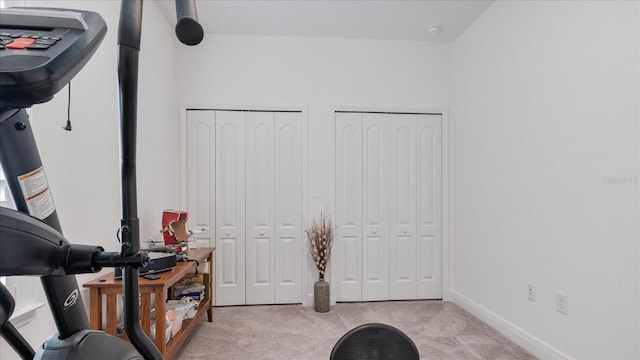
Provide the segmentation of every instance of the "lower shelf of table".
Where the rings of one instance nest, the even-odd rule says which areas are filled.
[[[191,319],[183,320],[182,328],[175,336],[170,339],[166,345],[166,349],[163,355],[165,360],[172,359],[177,353],[181,347],[188,338],[201,319],[207,312],[212,306],[210,299],[201,303],[195,317]]]

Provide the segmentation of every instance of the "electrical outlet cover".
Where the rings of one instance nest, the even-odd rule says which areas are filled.
[[[568,296],[565,294],[557,293],[556,296],[556,310],[560,313],[565,314],[563,315],[568,315]]]
[[[528,284],[527,290],[528,300],[532,302],[536,302],[536,297],[537,293],[536,286],[533,284]]]

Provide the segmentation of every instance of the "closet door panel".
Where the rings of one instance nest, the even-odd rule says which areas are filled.
[[[232,305],[245,303],[245,191],[244,187],[245,175],[245,113],[232,111],[216,111],[216,253],[216,305]]]
[[[389,150],[388,137],[388,122],[385,114],[378,114],[364,113],[363,118],[363,159],[362,163],[363,169],[362,187],[363,201],[363,229],[362,258],[363,292],[362,301],[389,300],[389,224],[388,203],[389,199],[388,190],[389,186],[388,177]]]
[[[246,252],[247,287],[246,304],[266,304],[273,303],[275,290],[274,283],[274,186],[274,114],[270,112],[248,112],[246,116],[246,149],[247,153],[246,168],[246,233],[247,237]]]
[[[418,227],[418,279],[417,296],[421,299],[442,299],[442,170],[441,115],[418,115],[417,120],[417,153],[418,157],[417,190],[418,205],[417,209]]]
[[[337,228],[332,258],[336,273],[335,278],[337,282],[336,287],[336,301],[362,301],[362,295],[362,157],[362,113],[336,113],[336,224]]]
[[[187,208],[189,212],[188,224],[190,229],[198,230],[196,243],[191,245],[199,247],[208,247],[215,246],[215,240],[213,236],[215,224],[215,111],[207,110],[187,111]]]
[[[390,212],[390,242],[390,298],[394,300],[407,299],[416,299],[417,295],[416,288],[416,265],[417,261],[416,246],[416,141],[416,115],[402,114],[389,114],[389,123],[392,127],[390,139],[391,143],[390,155],[391,159],[389,168],[391,181]]]
[[[302,294],[301,282],[302,238],[301,218],[302,210],[302,120],[300,112],[283,113],[275,113],[275,209],[275,303],[300,303]]]

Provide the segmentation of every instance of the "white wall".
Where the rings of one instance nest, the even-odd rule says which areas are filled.
[[[639,2],[552,2],[498,1],[482,14],[453,44],[454,104],[452,114],[455,136],[454,267],[453,290],[458,299],[491,313],[561,353],[580,359],[606,359],[639,358],[639,243],[638,239],[639,111]],[[555,311],[556,292],[569,294],[569,316]],[[527,301],[527,282],[537,285],[537,303]]]
[[[119,247],[115,235],[120,223],[119,146],[119,121],[117,87],[117,25],[120,2],[115,1],[45,1],[33,0],[32,6],[60,7],[98,11],[107,23],[109,30],[101,46],[86,66],[72,81],[72,133],[62,130],[66,120],[67,93],[65,88],[50,102],[32,107],[32,123],[64,233],[72,243],[99,244],[109,251],[118,251]],[[178,45],[171,26],[153,2],[146,2],[144,8],[140,68],[138,127],[138,206],[141,223],[141,238],[145,240],[160,229],[162,209],[179,207],[178,173],[172,169],[178,161],[178,136],[179,128],[176,92],[175,51]],[[39,311],[36,320],[20,329],[35,346],[56,330],[46,306]],[[1,360],[11,359],[15,355],[3,344]],[[95,275],[79,276],[79,283],[93,279]],[[88,291],[83,291],[85,306],[89,306]],[[37,296],[44,301],[42,292]]]
[[[201,47],[178,49],[171,29],[155,6],[146,3],[141,68],[139,143],[139,205],[143,239],[158,230],[161,209],[179,207],[178,164],[178,104],[245,106],[308,106],[308,200],[310,216],[333,206],[333,108],[337,106],[400,109],[446,108],[456,99],[453,115],[455,139],[454,292],[564,353],[577,358],[639,357],[640,281],[638,271],[638,184],[634,177],[631,184],[605,184],[604,177],[638,176],[638,61],[638,2],[609,3],[566,2],[496,2],[453,43],[453,67],[448,43],[219,35],[207,35]],[[73,241],[101,245],[110,250],[118,250],[114,236],[120,217],[115,35],[117,31],[118,1],[67,1],[55,5],[101,11],[111,28],[99,51],[73,82],[73,133],[61,131],[66,119],[66,92],[61,92],[52,102],[33,107],[34,127],[65,234]],[[55,330],[44,308],[24,330],[35,345]],[[556,291],[569,294],[569,316],[560,315],[554,310]],[[526,283],[536,283],[539,297],[535,304],[526,300]],[[450,94],[452,71],[455,93]],[[0,359],[8,359],[4,345]]]
[[[450,103],[450,44],[422,42],[256,36],[220,35],[206,34],[203,43],[197,47],[183,49],[179,52],[180,82],[179,101],[183,104],[194,104],[240,108],[247,106],[306,106],[308,110],[308,185],[307,193],[309,216],[318,218],[320,211],[330,210],[334,215],[334,123],[332,109],[338,106],[349,106],[358,108],[403,109],[447,108]],[[312,267],[309,274],[310,281],[316,277]],[[311,219],[304,219],[305,224],[311,223]]]
[[[330,186],[333,179],[333,125],[332,108],[338,106],[393,108],[443,108],[450,104],[450,44],[440,43],[313,38],[218,35],[207,34],[201,46],[183,49],[179,52],[180,82],[179,101],[184,104],[243,106],[308,106],[309,126],[309,197],[312,203],[312,212],[322,210],[327,206],[334,206]]]

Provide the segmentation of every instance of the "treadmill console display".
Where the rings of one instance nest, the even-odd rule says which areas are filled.
[[[99,46],[107,31],[106,23],[99,14],[87,11],[38,8],[11,8],[0,11],[0,108],[25,108],[48,101],[72,79],[86,63]]]

